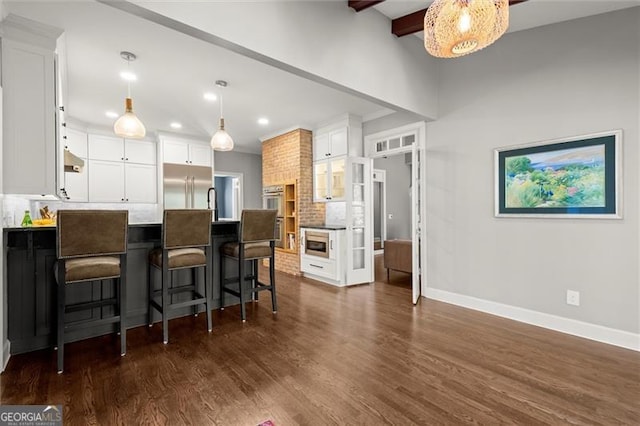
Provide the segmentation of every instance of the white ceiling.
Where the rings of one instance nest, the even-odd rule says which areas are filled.
[[[99,3],[82,1],[50,2],[21,2],[5,2],[9,12],[63,29],[66,40],[66,59],[68,74],[68,98],[65,102],[66,112],[74,121],[109,130],[115,120],[104,115],[107,110],[123,113],[126,84],[118,74],[128,66],[118,52],[125,50],[135,53],[138,59],[130,65],[139,78],[131,87],[134,110],[149,132],[166,131],[208,139],[216,131],[219,115],[219,103],[203,100],[203,93],[207,91],[218,92],[214,82],[220,79],[228,81],[229,85],[223,92],[225,128],[233,137],[238,150],[261,153],[260,137],[297,126],[312,129],[318,123],[347,112],[362,116],[379,113],[384,108],[371,102],[289,73]],[[169,128],[171,121],[178,121],[184,126],[180,131]],[[257,123],[258,117],[267,117],[270,122],[266,127]]]
[[[510,22],[507,32],[513,32],[584,17],[640,5],[640,0],[530,0],[510,7]],[[374,6],[378,11],[391,19],[397,18],[428,7],[433,1],[429,0],[418,1],[396,0],[387,0]],[[422,31],[415,35],[421,39],[425,36]]]
[[[261,149],[259,138],[298,126],[313,129],[318,123],[348,111],[366,117],[393,112],[374,103],[303,78],[126,13],[106,5],[90,1],[69,1],[56,2],[4,1],[5,9],[9,12],[63,29],[65,33],[66,56],[63,60],[68,70],[68,98],[65,102],[67,112],[75,121],[106,130],[112,126],[114,120],[105,116],[107,109],[121,114],[127,85],[118,74],[127,67],[119,52],[127,49],[139,57],[131,66],[139,80],[131,85],[134,109],[151,134],[158,131],[167,131],[207,139],[215,132],[219,116],[219,103],[204,101],[204,91],[216,91],[215,80],[228,80],[229,86],[223,91],[225,123],[239,150],[259,153]],[[640,1],[530,0],[511,8],[510,32],[637,5]],[[428,2],[388,0],[374,7],[380,12],[393,18],[424,8]],[[169,125],[173,120],[183,124],[182,130],[172,130]],[[267,117],[271,122],[266,126],[257,125],[258,117]],[[345,2],[345,13],[350,13],[345,0],[335,0]],[[374,9],[359,13],[377,13]]]

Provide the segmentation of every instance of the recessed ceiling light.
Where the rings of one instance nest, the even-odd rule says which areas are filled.
[[[115,118],[119,117],[119,114],[113,111],[107,111],[106,110],[105,115],[110,118]]]
[[[171,122],[170,125],[171,128],[176,129],[181,129],[182,127],[181,123],[177,122]]]
[[[269,122],[268,118],[262,117],[258,119],[258,124],[263,125],[268,125],[269,123]]]
[[[212,101],[212,102],[217,100],[217,96],[215,93],[209,92],[205,92],[203,96],[205,100]]]
[[[136,81],[137,79],[137,77],[135,73],[128,71],[124,71],[120,73],[120,77],[123,79],[127,81]]]

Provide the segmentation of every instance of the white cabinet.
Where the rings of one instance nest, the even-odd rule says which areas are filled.
[[[98,135],[88,135],[88,174],[89,202],[119,202],[156,203],[157,193],[156,143],[149,141],[131,140],[108,136]]]
[[[75,155],[83,159],[88,158],[87,153],[87,133],[76,130],[69,128],[65,128],[65,135],[63,135],[63,148],[68,150]]]
[[[71,172],[65,172],[64,180],[65,178],[64,187],[67,198],[67,201],[74,202],[84,202],[88,201],[88,165],[85,159],[85,166],[81,173]]]
[[[339,119],[321,126],[314,131],[313,150],[313,202],[332,202],[345,200],[345,166],[348,158],[362,155],[362,128],[361,121],[358,117],[347,114]]]
[[[345,261],[345,230],[333,230],[301,227],[301,236],[300,241],[301,246],[300,269],[305,276],[335,285],[342,286],[347,284],[346,278]],[[307,232],[317,234],[326,234],[328,243],[327,251],[328,257],[306,254],[306,250]]]
[[[186,164],[211,167],[213,163],[212,158],[212,150],[208,144],[193,142],[188,142],[181,140],[162,138],[163,162],[177,164]]]
[[[125,202],[125,162],[94,160],[89,160],[89,188],[90,186],[89,199],[90,202]]]
[[[155,165],[156,163],[156,154],[157,148],[156,143],[151,141],[133,140],[125,139],[124,144],[125,142],[125,161],[132,163]]]
[[[348,127],[342,127],[331,131],[317,134],[314,138],[313,145],[313,160],[316,161],[331,157],[347,155],[348,151]]]
[[[2,168],[4,193],[29,194],[56,194],[56,146],[55,52],[56,40],[63,31],[9,14],[0,25],[2,34],[1,49],[1,68],[3,95],[3,153]]]
[[[156,181],[157,183],[156,167],[151,165],[142,164],[126,163],[125,166],[125,201],[141,203],[155,203],[157,198],[157,190]]]
[[[142,164],[156,164],[156,147],[154,142],[146,141],[131,140],[108,136],[100,135],[89,135],[88,140],[88,158],[94,160],[119,161],[123,161]]]
[[[88,158],[92,160],[120,161],[124,161],[124,140],[117,137],[98,135],[88,135]]]
[[[314,191],[313,196],[314,202],[344,201],[345,197],[345,165],[348,157],[343,156],[339,158],[335,158],[313,162],[314,182]]]

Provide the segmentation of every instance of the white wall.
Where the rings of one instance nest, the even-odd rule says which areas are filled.
[[[423,118],[415,114],[407,112],[397,112],[369,121],[363,122],[363,136],[365,136],[392,129],[415,123],[423,120]],[[363,149],[363,153],[367,151]]]
[[[128,2],[112,2],[114,6],[186,33],[188,33],[242,54],[327,85],[379,101],[386,106],[412,111],[427,117],[435,118],[437,111],[436,60],[425,53],[422,42],[415,37],[398,38],[391,34],[389,19],[375,10],[356,13],[348,7],[346,1],[282,1],[190,2],[187,8],[182,2],[150,2],[142,0]],[[192,29],[202,30],[214,37],[207,37]]]
[[[462,58],[440,61],[440,119],[427,124],[427,182],[428,288],[435,289],[632,333],[640,332],[639,315],[639,146],[640,7],[506,35],[490,48]],[[493,217],[493,149],[500,147],[614,129],[623,129],[623,215],[623,220],[589,220],[498,218]],[[581,305],[577,307],[565,304],[567,288],[580,291]]]

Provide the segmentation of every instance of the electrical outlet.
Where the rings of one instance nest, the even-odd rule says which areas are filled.
[[[577,291],[571,290],[567,290],[566,303],[569,305],[579,306],[580,304],[580,293]]]

